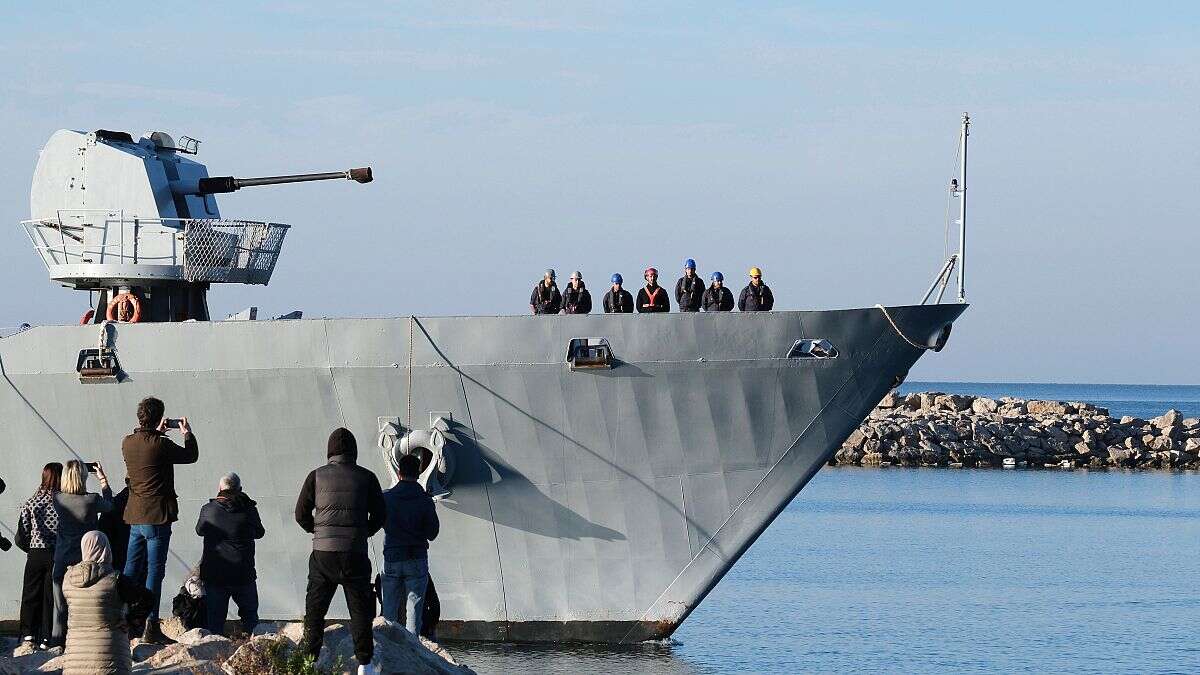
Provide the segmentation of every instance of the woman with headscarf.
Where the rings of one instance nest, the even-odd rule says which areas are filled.
[[[149,606],[146,589],[114,572],[111,563],[111,550],[106,536],[100,531],[91,531],[82,536],[80,543],[82,561],[70,567],[63,580],[63,591],[69,606],[69,625],[64,654],[64,675],[100,675],[127,674],[131,672],[130,632],[140,635],[139,624],[143,622]]]
[[[45,465],[39,487],[21,507],[16,537],[18,545],[28,555],[24,570],[20,619],[20,630],[23,642],[30,647],[48,648],[53,626],[53,589],[52,570],[58,520],[53,504],[54,497],[59,491],[63,467],[61,463],[53,462]]]
[[[82,561],[80,543],[84,534],[98,529],[99,515],[113,509],[113,496],[103,469],[98,463],[93,465],[101,486],[101,494],[87,492],[88,467],[78,460],[69,460],[64,470],[59,493],[54,496],[54,506],[58,520],[58,527],[52,572],[55,596],[55,607],[52,644],[62,645],[67,625],[67,606],[62,589],[63,579],[68,567]]]

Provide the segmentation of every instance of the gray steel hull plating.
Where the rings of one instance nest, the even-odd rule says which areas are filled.
[[[294,498],[306,473],[325,459],[325,439],[332,428],[346,425],[359,439],[360,463],[374,469],[388,486],[376,439],[378,417],[394,416],[424,428],[432,411],[452,413],[460,440],[451,496],[438,504],[443,534],[432,544],[430,564],[442,603],[444,636],[481,639],[631,642],[668,637],[921,354],[897,335],[877,308],[839,311],[637,316],[460,317],[120,325],[114,343],[126,379],[118,384],[81,384],[74,369],[78,350],[96,345],[96,327],[41,327],[0,340],[0,474],[10,485],[0,500],[1,523],[8,530],[46,461],[100,460],[119,485],[123,471],[119,441],[133,427],[136,402],[149,394],[165,399],[169,415],[188,415],[200,440],[200,461],[175,473],[181,506],[164,593],[168,598],[200,555],[200,540],[190,533],[197,514],[223,472],[236,470],[260,507],[268,532],[257,551],[263,617],[290,619],[302,616],[309,540],[293,521]],[[903,332],[922,342],[958,317],[965,305],[889,308]],[[612,370],[571,372],[563,362],[570,337],[607,337],[619,362]],[[22,556],[13,551],[0,555],[0,619],[12,621],[18,614]],[[794,339],[828,338],[841,352],[835,359],[784,359]],[[382,535],[372,541],[373,559],[381,561]]]

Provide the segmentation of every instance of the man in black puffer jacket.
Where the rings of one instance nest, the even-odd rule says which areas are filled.
[[[297,502],[295,513],[296,520],[305,531],[313,534],[313,550],[310,556],[303,643],[308,654],[318,658],[322,646],[324,623],[331,600],[339,585],[344,588],[350,616],[350,626],[356,657],[363,672],[375,672],[371,664],[373,653],[372,625],[376,610],[367,540],[383,527],[386,509],[378,480],[374,473],[356,464],[357,446],[353,434],[344,427],[332,432],[328,442],[328,463],[311,472],[306,479]]]
[[[240,477],[234,472],[221,477],[218,496],[202,507],[196,528],[197,534],[203,538],[204,543],[199,575],[205,586],[206,625],[212,633],[224,635],[229,601],[231,597],[237,605],[243,631],[248,634],[252,633],[258,622],[259,599],[256,581],[255,556],[255,541],[266,534],[256,504],[242,489]]]

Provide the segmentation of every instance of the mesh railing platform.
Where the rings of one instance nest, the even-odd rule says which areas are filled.
[[[153,280],[222,283],[267,284],[278,260],[289,225],[245,220],[141,218],[127,216],[119,211],[61,211],[56,218],[23,221],[21,225],[41,257],[52,279],[81,288],[110,286],[113,281]]]

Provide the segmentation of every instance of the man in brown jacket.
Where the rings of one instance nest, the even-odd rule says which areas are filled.
[[[164,419],[165,406],[161,400],[151,397],[140,402],[137,410],[138,428],[123,440],[122,448],[129,484],[129,495],[123,520],[131,526],[124,575],[144,585],[151,595],[151,607],[143,639],[148,642],[162,643],[167,641],[159,626],[159,605],[171,534],[171,524],[178,520],[178,501],[174,486],[174,465],[195,463],[198,458],[198,444],[185,416],[177,421]],[[183,433],[184,443],[182,447],[165,436],[166,430],[175,426]]]

